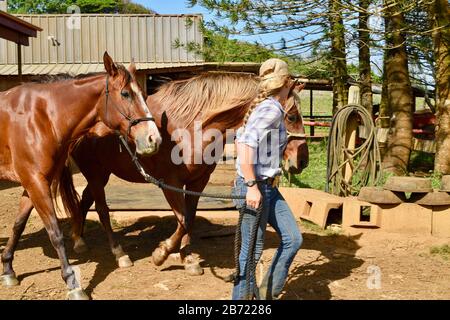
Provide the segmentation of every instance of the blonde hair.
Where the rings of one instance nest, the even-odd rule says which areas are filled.
[[[253,101],[251,105],[244,118],[243,126],[245,127],[251,114],[258,104],[259,104],[271,96],[277,95],[290,79],[290,73],[289,75],[287,64],[283,60],[277,59],[270,59],[262,64],[260,71],[260,82],[258,86],[258,92],[257,96]]]

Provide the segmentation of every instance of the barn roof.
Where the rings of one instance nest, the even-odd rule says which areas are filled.
[[[46,14],[44,15],[15,15],[15,19],[23,19],[29,25],[36,25],[42,32],[30,42],[30,46],[22,49],[24,75],[53,74],[64,72],[68,72],[76,74],[103,70],[103,54],[106,50],[115,61],[126,64],[134,60],[140,69],[167,68],[195,65],[203,62],[202,57],[186,49],[187,43],[201,48],[203,44],[203,36],[201,32],[202,15],[166,15],[144,14],[88,14],[74,15],[62,14],[54,15]],[[0,75],[12,75],[17,68],[16,48],[12,44],[0,39]]]
[[[0,10],[0,38],[19,44],[27,46],[29,45],[29,37],[36,37],[38,31],[42,31],[41,28],[19,18]]]

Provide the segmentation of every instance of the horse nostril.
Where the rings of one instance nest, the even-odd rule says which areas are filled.
[[[303,160],[301,160],[300,164],[302,169],[306,168],[308,166],[308,162]]]

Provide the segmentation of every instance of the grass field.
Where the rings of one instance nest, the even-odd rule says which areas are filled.
[[[326,183],[327,163],[327,145],[328,141],[326,138],[321,141],[320,142],[308,140],[309,154],[309,166],[299,175],[290,175],[284,174],[282,182],[282,186],[296,186],[302,188],[311,188],[324,191]],[[409,166],[409,172],[416,173],[420,172],[420,175],[430,177],[432,181],[433,188],[439,188],[440,178],[433,173],[434,155],[421,152],[413,151],[411,154]],[[389,175],[384,174],[379,185],[383,185]]]
[[[284,186],[290,185],[294,186],[324,190],[326,182],[327,160],[327,139],[325,138],[320,142],[308,140],[310,155],[309,167],[299,175],[289,176],[285,175],[282,182]],[[328,91],[313,91],[313,113],[314,117],[318,118],[332,115],[332,92]],[[409,169],[410,172],[421,172],[428,176],[430,176],[434,179],[432,173],[434,159],[434,155],[413,151],[411,154]],[[310,105],[310,90],[305,90],[300,93],[302,114],[307,120],[311,114]],[[315,127],[315,136],[327,137],[330,129],[329,127]],[[416,98],[416,109],[420,110],[424,109],[424,98]],[[373,94],[374,104],[380,103],[381,98],[381,94]],[[320,122],[331,122],[331,119],[321,119]],[[307,134],[310,134],[310,126],[305,127]]]
[[[332,92],[328,91],[312,91],[313,96],[313,100],[312,113],[314,117],[319,118],[325,116],[331,116],[332,114],[333,97]],[[310,104],[311,92],[310,90],[305,90],[300,93],[302,114],[307,120],[311,115],[311,108]],[[315,127],[314,136],[327,136],[329,132],[329,127]],[[417,111],[425,109],[424,102],[424,98],[416,98],[416,109]],[[381,94],[373,94],[373,104],[379,104],[381,100]],[[310,134],[310,128],[309,126],[305,128],[307,133]],[[327,121],[331,122],[331,118],[326,120],[319,120],[322,121]]]
[[[289,182],[289,176],[285,174],[282,181],[282,186],[295,186],[303,188],[310,188],[320,190],[324,190],[326,182],[327,158],[327,140],[325,139],[319,142],[313,142],[309,141],[308,143],[310,155],[309,162],[309,166],[299,175],[291,175]]]

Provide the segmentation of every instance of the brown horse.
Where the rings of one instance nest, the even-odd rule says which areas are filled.
[[[257,93],[258,80],[253,75],[226,73],[211,73],[184,80],[167,83],[160,88],[157,93],[147,99],[163,137],[164,142],[157,155],[141,160],[147,172],[169,184],[177,187],[200,192],[204,190],[217,164],[194,163],[195,151],[193,147],[185,162],[177,165],[172,160],[171,156],[177,141],[172,141],[171,137],[175,130],[184,128],[188,130],[193,146],[195,121],[202,121],[202,132],[212,128],[219,130],[221,135],[217,141],[223,145],[227,129],[237,128],[242,125],[242,121]],[[112,136],[98,138],[85,138],[72,153],[72,157],[89,183],[82,194],[81,211],[72,211],[74,248],[78,253],[87,249],[82,237],[84,222],[87,213],[93,202],[107,233],[112,250],[120,267],[131,266],[131,262],[121,249],[114,238],[110,223],[104,188],[111,173],[122,179],[132,182],[144,183],[145,181],[135,168],[124,148],[120,147],[119,138]],[[180,250],[180,254],[186,270],[191,274],[202,274],[202,270],[189,251],[190,238],[199,198],[164,190],[164,194],[178,221],[178,226],[174,234],[162,243],[153,253],[153,260],[156,265],[161,265],[167,258],[169,254]],[[285,105],[285,122],[290,134],[289,143],[284,155],[287,170],[293,173],[299,173],[308,163],[308,152],[298,98],[291,95]],[[211,141],[206,139],[200,149],[204,151]],[[303,86],[293,87],[292,90],[302,90]],[[71,185],[65,181],[64,186]]]
[[[62,276],[69,289],[68,299],[83,299],[87,298],[67,258],[62,235],[59,227],[53,202],[56,185],[74,142],[84,135],[101,120],[111,130],[117,130],[131,139],[137,147],[137,153],[148,155],[155,153],[161,142],[161,136],[154,122],[150,122],[151,115],[135,77],[135,68],[133,63],[129,71],[122,66],[117,66],[105,51],[104,65],[108,73],[44,83],[29,83],[18,86],[0,94],[0,179],[21,183],[25,190],[22,196],[12,235],[9,239],[1,257],[3,265],[3,274],[0,280],[6,286],[19,285],[12,264],[15,249],[31,212],[34,206],[41,218],[60,260]]]

